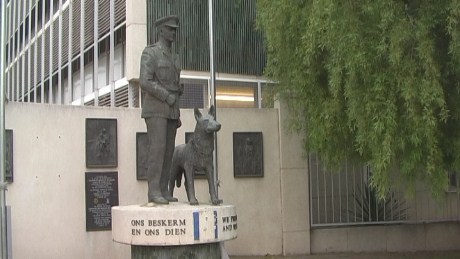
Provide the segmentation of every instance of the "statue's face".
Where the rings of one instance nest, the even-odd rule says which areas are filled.
[[[160,36],[164,38],[165,40],[170,42],[174,42],[176,38],[176,28],[167,26],[163,26],[161,29]]]

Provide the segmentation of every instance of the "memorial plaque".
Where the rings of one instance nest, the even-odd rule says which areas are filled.
[[[11,130],[5,130],[5,178],[5,182],[13,183],[13,131]]]
[[[87,172],[85,175],[85,185],[86,207],[86,231],[111,230],[111,224],[112,220],[111,215],[111,210],[112,206],[119,206],[118,185],[118,177],[117,172]]]
[[[136,133],[136,179],[139,180],[147,180],[148,160],[149,142],[148,138],[147,133],[143,133],[140,132]]]
[[[89,168],[105,167],[109,168],[113,167],[117,167],[117,119],[86,119],[86,166]]]
[[[233,135],[233,150],[234,172],[234,177],[264,177],[263,166],[263,137],[261,132],[244,132],[238,133],[234,132]]]

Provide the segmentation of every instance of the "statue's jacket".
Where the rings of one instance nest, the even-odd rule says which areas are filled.
[[[158,43],[147,46],[142,53],[140,65],[140,86],[143,92],[142,113],[142,118],[157,117],[161,117],[171,119],[179,119],[180,115],[179,104],[179,97],[182,93],[183,89],[180,84],[180,63],[178,55],[168,53],[160,43]],[[175,95],[177,101],[172,106],[168,105],[166,101],[167,97],[171,94]]]

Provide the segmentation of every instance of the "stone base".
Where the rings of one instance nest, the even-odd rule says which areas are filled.
[[[181,246],[139,246],[131,245],[131,259],[149,259],[153,258],[158,259],[183,258],[211,258],[216,259],[221,258],[221,251],[219,243],[210,243],[206,244],[185,245]]]
[[[158,246],[154,250],[162,251],[170,246],[180,246],[198,244],[217,243],[233,239],[237,237],[237,218],[235,206],[231,205],[221,205],[217,206],[206,204],[201,204],[196,206],[192,206],[184,202],[175,202],[168,205],[159,205],[151,203],[144,205],[116,206],[112,208],[112,236],[114,241],[134,246]]]

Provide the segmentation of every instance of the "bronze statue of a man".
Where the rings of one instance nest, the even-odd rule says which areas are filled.
[[[156,21],[154,25],[159,32],[159,41],[152,45],[147,46],[143,51],[140,66],[140,86],[143,92],[142,111],[142,116],[145,120],[149,142],[148,167],[147,175],[148,183],[148,201],[160,204],[167,204],[171,201],[178,201],[169,194],[168,189],[169,174],[174,147],[177,128],[181,126],[179,104],[179,97],[183,92],[183,86],[179,83],[180,77],[180,65],[178,55],[172,52],[172,44],[175,40],[176,36],[176,30],[179,26],[179,21],[177,16],[167,16]]]

